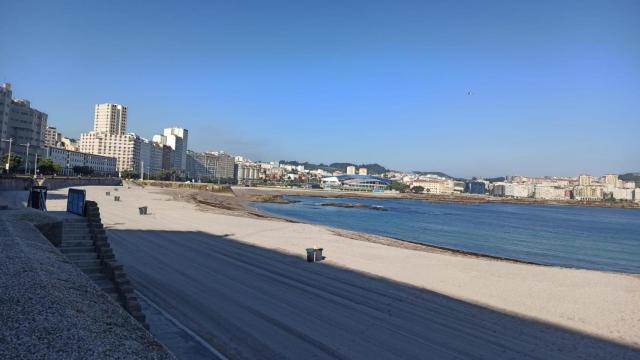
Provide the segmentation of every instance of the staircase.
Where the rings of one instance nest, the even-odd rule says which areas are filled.
[[[102,270],[103,268],[89,230],[89,225],[86,217],[82,217],[65,219],[63,223],[63,240],[60,249],[65,256],[88,276],[106,293],[116,302],[121,303],[117,290],[112,282]]]

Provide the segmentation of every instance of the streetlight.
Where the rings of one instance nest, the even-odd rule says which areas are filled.
[[[28,142],[25,144],[21,144],[19,145],[26,146],[26,155],[25,170],[25,174],[26,176],[28,172],[29,158],[29,151],[30,143]]]
[[[7,140],[5,139],[1,139],[1,141],[4,141],[9,142],[9,146],[8,157],[6,165],[7,174],[9,174],[10,167],[11,151],[11,147],[13,140],[13,138],[11,138]]]

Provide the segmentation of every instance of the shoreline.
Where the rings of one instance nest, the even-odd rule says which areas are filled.
[[[297,201],[281,201],[270,195],[269,197],[239,195],[234,192],[225,195],[199,191],[195,191],[187,197],[176,197],[173,193],[175,189],[171,189],[166,195],[173,195],[173,199],[184,201],[188,199],[198,206],[206,207],[211,210],[218,211],[223,214],[233,216],[255,218],[266,220],[309,225],[325,229],[335,235],[345,237],[353,240],[410,250],[468,258],[472,258],[517,264],[537,266],[551,268],[596,271],[605,273],[627,275],[636,278],[640,278],[640,273],[624,272],[599,269],[589,269],[540,263],[521,259],[499,256],[452,248],[389,236],[385,236],[335,227],[309,222],[272,214],[252,206],[251,203],[258,202],[285,204],[295,203]],[[236,207],[209,200],[223,196],[236,198]],[[205,196],[208,200],[200,199],[198,195]]]
[[[262,194],[286,196],[304,196],[326,198],[366,198],[381,199],[414,200],[441,203],[452,203],[473,205],[482,204],[506,204],[529,205],[560,206],[569,206],[587,208],[600,208],[633,209],[640,210],[640,203],[629,202],[609,203],[603,201],[591,202],[585,202],[569,200],[548,200],[528,198],[513,198],[497,197],[482,195],[447,195],[443,194],[439,195],[404,193],[378,193],[364,192],[332,191],[312,189],[300,189],[269,187],[240,187],[236,186],[231,188],[234,193],[237,191],[245,193]]]

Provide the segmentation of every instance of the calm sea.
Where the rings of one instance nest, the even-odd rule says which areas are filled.
[[[288,198],[301,202],[292,204],[255,203],[255,208],[283,217],[340,228],[485,254],[559,266],[633,273],[640,273],[640,210],[634,209],[594,208],[505,204],[484,204],[434,203],[425,201],[352,198],[326,198],[294,196]],[[319,204],[340,202],[382,206],[389,211],[332,207]]]

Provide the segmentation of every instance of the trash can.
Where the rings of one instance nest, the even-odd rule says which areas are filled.
[[[324,258],[322,254],[323,250],[323,248],[315,248],[315,261],[322,261]]]
[[[106,192],[106,194],[105,192],[106,196],[110,196],[110,192]]]
[[[30,191],[28,201],[28,206],[35,209],[46,211],[47,190],[48,190],[46,186],[33,186]]]
[[[307,257],[307,262],[315,262],[315,254],[316,250],[313,248],[308,248],[306,249]]]
[[[147,213],[147,206],[142,206],[144,207],[139,207],[139,214],[142,215],[146,215]]]
[[[114,196],[114,201],[119,202],[120,200],[120,196]]]

